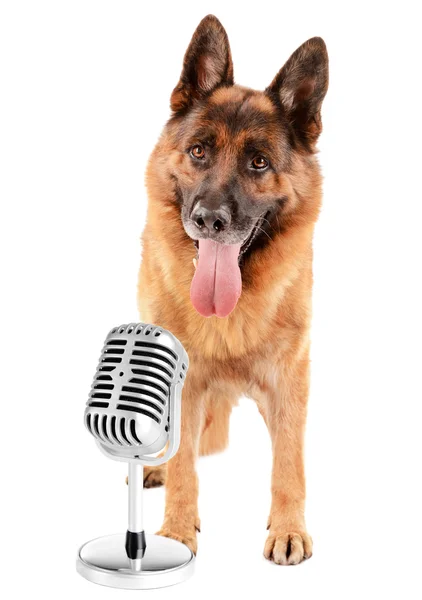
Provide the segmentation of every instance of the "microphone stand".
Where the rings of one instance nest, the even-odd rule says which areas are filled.
[[[195,558],[187,546],[171,538],[150,534],[145,534],[143,528],[143,464],[136,459],[128,462],[128,526],[126,534],[107,535],[87,542],[79,549],[77,561],[77,570],[85,578],[94,583],[122,589],[151,589],[169,586],[184,581],[193,574]]]

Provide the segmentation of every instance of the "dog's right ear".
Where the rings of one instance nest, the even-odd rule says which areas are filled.
[[[171,95],[171,109],[176,113],[183,111],[190,107],[194,101],[204,97],[215,88],[221,85],[233,85],[233,67],[231,53],[227,34],[220,22],[214,15],[208,15],[199,24],[193,36],[184,58],[183,68],[179,82]]]

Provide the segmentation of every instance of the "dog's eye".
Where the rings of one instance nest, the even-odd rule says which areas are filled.
[[[205,151],[202,145],[197,144],[192,147],[190,151],[190,154],[193,158],[198,159],[203,159],[205,156]]]
[[[251,167],[258,170],[262,170],[267,168],[269,163],[268,162],[263,156],[257,156],[252,160]]]

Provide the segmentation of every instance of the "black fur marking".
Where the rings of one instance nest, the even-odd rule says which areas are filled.
[[[172,174],[170,177],[174,184],[174,196],[176,201],[179,206],[182,206],[183,202],[183,197],[182,192],[178,183],[177,177],[176,176]]]

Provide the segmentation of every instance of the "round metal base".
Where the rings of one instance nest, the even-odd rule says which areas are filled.
[[[161,536],[146,534],[146,550],[144,556],[141,560],[131,561],[127,557],[125,549],[125,534],[116,534],[95,539],[84,544],[79,551],[76,564],[77,571],[85,578],[92,582],[102,585],[124,589],[154,589],[173,585],[184,581],[192,575],[194,568],[195,557],[187,546],[172,539]]]

